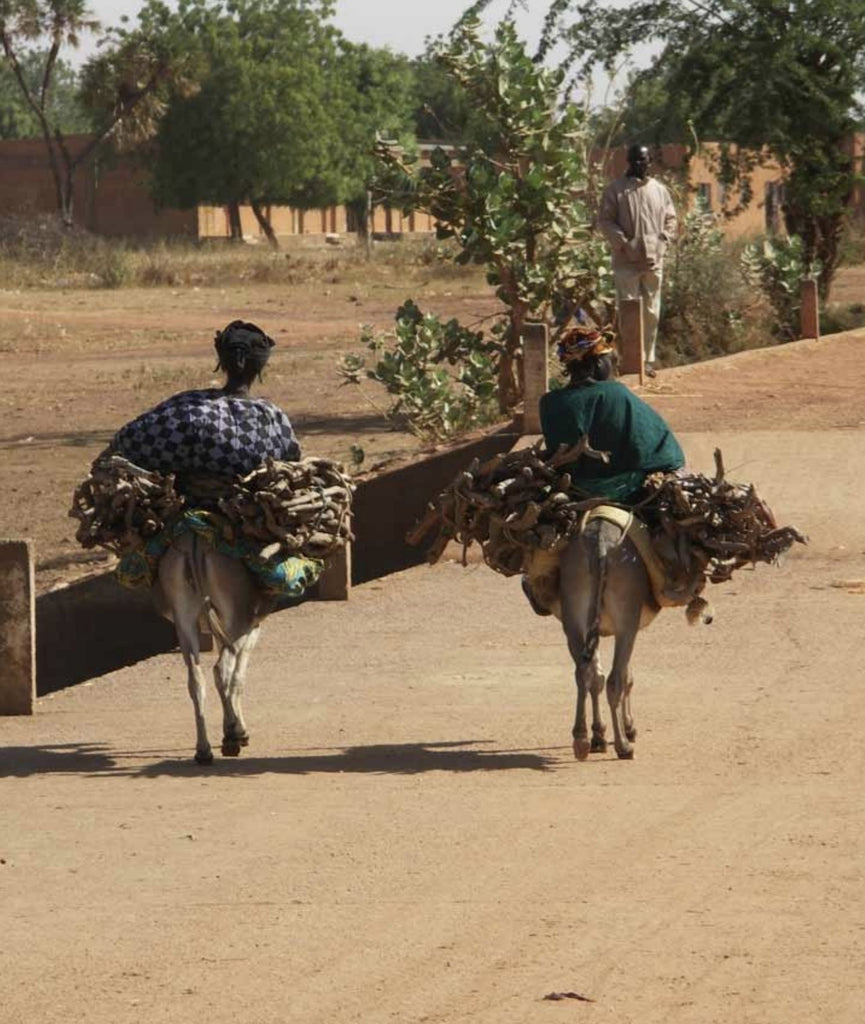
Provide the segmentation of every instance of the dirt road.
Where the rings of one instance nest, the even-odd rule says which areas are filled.
[[[683,435],[691,464],[709,468],[713,444],[721,443],[732,478],[753,479],[781,517],[810,533],[813,542],[778,571],[764,566],[714,590],[716,623],[691,630],[680,612],[665,612],[637,643],[635,703],[639,734],[634,762],[596,755],[581,765],[571,757],[572,668],[555,622],[531,615],[514,580],[503,580],[482,566],[417,569],[358,588],[348,604],[309,604],[272,618],[251,667],[248,705],[252,744],[240,760],[219,759],[209,771],[192,766],[193,722],[179,660],[166,655],[43,700],[33,719],[0,719],[0,1017],[5,1024],[174,1024],[203,1019],[213,1024],[572,1023],[611,1024],[860,1024],[865,1006],[865,854],[862,654],[865,564],[865,430],[850,429]],[[546,994],[569,992],[591,999],[545,1001]]]

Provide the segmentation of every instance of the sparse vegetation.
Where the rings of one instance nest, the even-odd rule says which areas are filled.
[[[232,245],[220,240],[200,243],[181,239],[138,244],[97,236],[79,229],[65,229],[54,215],[31,218],[12,216],[0,218],[0,271],[6,288],[213,287],[244,283],[281,283],[289,285],[313,281],[333,284],[354,271],[369,274],[365,253],[351,238],[342,249],[305,244],[301,238],[285,252],[273,252],[264,246]],[[454,268],[447,256],[447,246],[428,238],[383,244],[375,249],[374,262],[385,267],[423,269],[429,276],[447,279],[466,275],[464,268]]]

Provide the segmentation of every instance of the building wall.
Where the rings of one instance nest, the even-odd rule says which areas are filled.
[[[73,196],[73,218],[75,223],[93,232],[110,236],[151,238],[176,236],[197,237],[196,211],[158,210],[149,195],[145,171],[125,157],[101,158],[89,161],[76,172]],[[0,215],[34,215],[58,212],[54,182],[43,141],[34,139],[22,140],[7,140],[0,142]],[[66,141],[70,151],[77,154],[88,140],[88,136],[72,136]]]
[[[312,210],[302,210],[284,206],[271,206],[270,211],[270,222],[277,236],[322,236],[328,234],[344,234],[356,230],[345,205]],[[431,233],[435,231],[433,217],[423,213],[404,215],[398,210],[391,210],[378,206],[373,210],[372,231],[379,234]],[[231,236],[227,207],[198,206],[198,230],[200,238],[227,238]],[[264,235],[250,207],[240,206],[242,234],[246,240],[264,240]]]
[[[230,236],[227,212],[224,207],[202,206],[192,210],[157,209],[148,192],[146,171],[126,156],[100,157],[80,168],[76,175],[73,213],[75,222],[93,232],[108,236],[136,238],[226,238]],[[9,140],[0,142],[0,216],[9,214],[32,215],[57,211],[54,185],[42,140]],[[747,208],[723,220],[726,233],[733,238],[767,232],[774,213],[775,227],[779,227],[781,172],[775,163],[756,168],[750,178],[754,199]],[[281,206],[271,207],[271,220],[276,234],[280,237],[343,234],[354,230],[351,216],[344,206],[307,211]],[[730,212],[740,197],[725,194],[713,166],[719,148],[711,143],[689,162],[687,194],[692,205],[701,195],[712,212]],[[424,213],[407,214],[377,206],[372,217],[374,233],[398,235],[434,232],[433,218]],[[686,151],[683,145],[664,145],[656,153],[656,166],[677,175],[685,172]],[[241,207],[241,221],[244,237],[253,241],[264,237],[250,207]],[[865,168],[865,135],[859,134],[850,139],[849,148],[860,172]],[[610,177],[624,173],[626,162],[624,146],[610,153],[608,171]],[[851,205],[865,216],[865,182],[857,183]],[[73,154],[88,142],[88,136],[71,136],[67,142]],[[427,156],[434,144],[421,144],[422,156]]]
[[[686,146],[678,144],[668,144],[652,150],[653,163],[650,172],[656,175],[665,171],[675,176],[684,175],[687,164],[687,180],[681,178],[689,209],[694,209],[700,200],[709,212],[724,215],[722,225],[727,236],[733,238],[765,233],[769,230],[767,215],[773,213],[773,197],[777,198],[782,179],[780,168],[774,161],[755,168],[749,178],[753,196],[750,203],[740,212],[733,213],[740,200],[739,192],[731,193],[718,181],[716,169],[719,147],[709,142],[688,163]],[[627,147],[621,147],[612,152],[609,167],[609,177],[625,174]]]

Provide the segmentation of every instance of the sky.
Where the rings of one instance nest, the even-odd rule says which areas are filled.
[[[334,23],[350,40],[377,46],[387,46],[395,51],[415,56],[423,52],[426,38],[445,33],[469,5],[469,0],[347,0],[337,0]],[[141,5],[140,0],[90,0],[88,6],[105,26],[117,24],[123,14],[134,19]],[[526,0],[526,10],[519,12],[517,22],[526,37],[532,44],[538,39],[549,0]],[[507,9],[507,0],[495,0],[490,7],[489,20],[493,21]],[[79,57],[85,57],[93,52],[93,41],[83,40]]]

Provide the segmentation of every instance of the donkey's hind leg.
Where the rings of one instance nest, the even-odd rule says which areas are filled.
[[[590,650],[588,640],[589,628],[594,615],[593,589],[591,585],[589,558],[583,539],[578,537],[571,542],[561,557],[561,602],[562,625],[575,666],[575,679],[577,690],[575,721],[572,731],[574,756],[579,760],[585,760],[591,751],[603,749],[599,744],[603,741],[604,727],[600,718],[598,694],[603,685],[603,680],[597,648]],[[592,739],[589,741],[586,717],[586,693],[592,694]]]
[[[249,744],[249,735],[244,719],[242,707],[242,699],[249,657],[258,639],[260,627],[256,625],[238,638],[233,645],[224,647],[220,654],[215,670],[215,678],[223,703],[223,730],[222,753],[226,756],[239,756],[241,747]]]
[[[639,625],[639,616],[633,623],[623,622],[620,629],[616,634],[613,664],[606,682],[607,693],[614,733],[615,748],[619,759],[632,759],[634,753],[631,741],[636,735],[630,711],[630,690],[632,683],[629,665]]]

